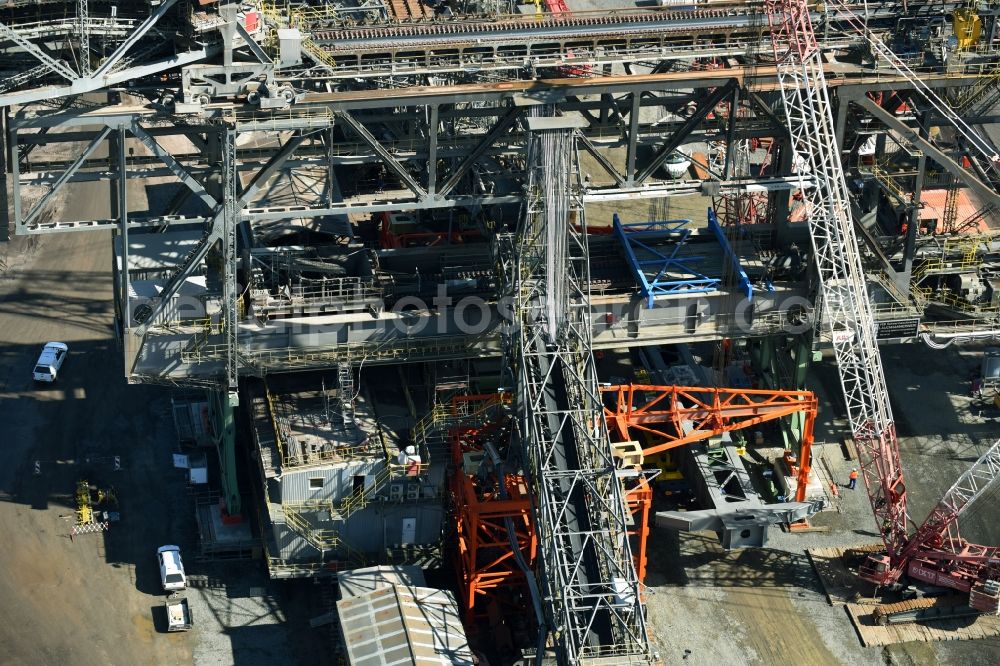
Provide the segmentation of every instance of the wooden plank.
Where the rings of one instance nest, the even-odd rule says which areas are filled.
[[[842,452],[846,460],[853,461],[858,459],[858,455],[856,445],[852,437],[845,436],[841,438],[841,446]]]
[[[844,605],[853,595],[855,574],[847,569],[843,564],[841,557],[845,549],[835,548],[813,548],[807,550],[807,554],[826,594],[828,601],[831,605]]]
[[[872,616],[874,605],[854,603],[856,574],[843,565],[842,554],[850,548],[829,547],[807,549],[807,554],[831,605],[844,605],[863,647],[876,647],[912,641],[927,642],[950,640],[970,640],[1000,636],[1000,616],[979,616],[973,620],[956,618],[886,626],[876,624]]]
[[[949,640],[973,640],[1000,636],[1000,618],[993,616],[980,616],[971,622],[965,623],[958,619],[936,620],[898,625],[882,626],[875,624],[871,615],[873,606],[849,603],[845,606],[863,647],[875,647],[914,641],[921,642],[931,642]]]
[[[692,168],[697,179],[703,181],[711,179],[706,169],[700,165],[709,163],[706,156],[703,152],[692,152]]]

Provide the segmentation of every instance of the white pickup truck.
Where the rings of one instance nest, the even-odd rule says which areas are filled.
[[[57,342],[48,342],[44,347],[35,365],[33,373],[33,380],[40,382],[55,382],[59,371],[63,364],[68,353],[68,347],[65,343]]]

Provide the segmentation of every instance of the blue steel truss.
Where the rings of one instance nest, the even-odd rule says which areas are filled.
[[[753,288],[745,271],[743,270],[738,257],[734,251],[724,231],[718,221],[715,211],[711,207],[708,210],[708,223],[709,227],[714,233],[723,249],[725,254],[729,259],[732,265],[733,275],[737,277],[741,288],[748,301],[752,302],[753,292]]]
[[[613,217],[613,228],[628,258],[632,272],[639,283],[641,291],[646,298],[648,308],[653,308],[656,297],[680,293],[703,293],[713,291],[719,286],[721,279],[707,276],[693,269],[690,264],[703,260],[705,256],[677,256],[692,232],[689,220],[660,221],[626,224],[622,224],[616,213]],[[647,244],[646,239],[673,240],[669,245],[656,246]],[[675,274],[684,274],[678,279]]]

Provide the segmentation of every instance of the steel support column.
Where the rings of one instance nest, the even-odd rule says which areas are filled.
[[[20,177],[20,168],[17,127],[10,122],[9,107],[4,107],[6,137],[5,154],[10,175],[7,190],[11,196],[11,209],[16,225],[22,216],[22,207]],[[15,227],[17,234],[22,232]]]
[[[790,195],[789,191],[777,192],[772,193],[773,201],[773,222],[775,230],[775,240],[780,245],[788,244],[790,234]],[[786,176],[792,174],[794,152],[788,141],[783,141],[778,145],[779,156],[775,176]]]
[[[729,101],[729,112],[726,143],[726,153],[722,176],[722,180],[729,180],[732,171],[733,161],[735,131],[740,100],[740,86],[733,86],[730,100]]]
[[[2,229],[0,229],[0,242],[9,241],[11,237],[11,226],[9,193],[11,186],[7,166],[10,159],[17,159],[16,151],[11,157],[8,129],[9,118],[8,109],[4,108],[0,112],[0,177],[4,182],[3,190],[0,194],[0,219],[2,219]]]
[[[632,104],[629,119],[629,127],[627,139],[626,176],[625,187],[632,187],[636,185],[636,162],[638,142],[640,107],[641,97],[640,92],[632,92]]]
[[[904,245],[903,258],[903,270],[894,276],[898,287],[906,294],[909,290],[910,281],[916,250],[916,241],[919,230],[921,206],[921,197],[926,175],[926,155],[922,150],[917,161],[917,172],[910,207],[907,213],[907,227]],[[920,115],[919,123],[920,127],[920,136],[924,141],[929,141],[929,133],[926,124],[928,114],[925,112]]]
[[[846,122],[849,110],[849,100],[838,92],[837,99],[837,105],[835,123],[835,134],[838,147],[841,152],[843,152],[846,128]]]
[[[429,116],[427,125],[428,137],[427,187],[427,195],[436,195],[437,183],[438,140],[439,128],[439,105],[434,104],[429,107]]]

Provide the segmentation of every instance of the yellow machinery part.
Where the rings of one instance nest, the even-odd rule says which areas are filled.
[[[89,524],[94,522],[94,516],[90,506],[83,506],[77,509],[77,524],[82,525]]]
[[[85,480],[81,480],[77,484],[75,497],[77,506],[76,512],[77,522],[78,525],[88,524],[94,522],[94,516],[91,506],[90,487],[89,482]]]
[[[982,29],[982,23],[980,18],[976,12],[970,8],[960,8],[953,13],[953,31],[957,41],[958,48],[962,50],[970,48],[976,45],[980,40]]]

